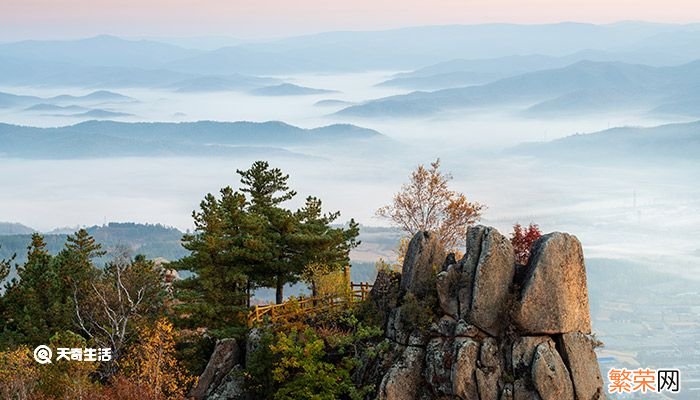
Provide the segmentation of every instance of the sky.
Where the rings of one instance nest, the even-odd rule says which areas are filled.
[[[317,0],[0,0],[0,41],[39,38],[66,38],[110,34],[126,36],[158,35],[165,36],[189,36],[222,35],[246,38],[284,36],[334,30],[369,30],[424,25],[501,22],[524,23],[546,23],[566,21],[601,23],[634,20],[681,23],[700,22],[700,3],[696,0],[397,0],[355,0],[349,1]]]

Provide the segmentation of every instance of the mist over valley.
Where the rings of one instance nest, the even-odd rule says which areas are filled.
[[[610,350],[632,353],[631,338],[641,335],[659,341],[659,334],[649,328],[661,318],[659,309],[635,320],[617,321],[610,310],[617,298],[635,308],[634,298],[662,299],[683,310],[698,310],[700,270],[700,65],[700,25],[628,22],[602,25],[569,23],[534,25],[495,24],[418,27],[392,30],[332,32],[267,40],[243,40],[164,38],[134,39],[106,35],[76,40],[25,41],[0,44],[0,243],[0,259],[24,248],[33,230],[48,233],[52,252],[61,247],[67,232],[55,228],[85,226],[115,247],[122,240],[113,232],[152,232],[126,244],[153,257],[177,258],[183,255],[178,236],[194,228],[192,214],[204,196],[228,185],[239,187],[236,169],[246,169],[256,160],[266,160],[290,175],[289,184],[299,194],[287,203],[292,210],[301,207],[306,196],[319,196],[325,210],[341,212],[339,224],[353,218],[361,224],[361,245],[350,254],[358,279],[374,279],[374,260],[395,260],[400,234],[374,213],[398,191],[416,166],[441,159],[443,169],[453,176],[450,187],[487,206],[480,222],[510,234],[514,223],[537,223],[544,232],[559,231],[574,233],[582,243],[588,265],[594,327]],[[673,352],[686,351],[683,327],[663,325]],[[666,359],[650,347],[638,351],[643,360],[662,363]],[[692,313],[679,312],[678,320],[699,326]],[[672,297],[683,290],[687,297]]]

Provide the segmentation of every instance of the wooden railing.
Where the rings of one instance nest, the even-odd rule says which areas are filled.
[[[350,286],[351,294],[352,301],[362,301],[366,300],[372,287],[372,285],[367,282],[363,282],[357,283],[351,282]]]
[[[286,322],[294,318],[304,315],[316,314],[329,311],[333,309],[349,307],[350,305],[367,299],[372,285],[366,282],[350,283],[350,292],[346,295],[342,294],[311,297],[296,299],[292,299],[280,304],[256,305],[251,309],[248,315],[248,326],[251,327],[256,324],[266,320],[272,323]]]

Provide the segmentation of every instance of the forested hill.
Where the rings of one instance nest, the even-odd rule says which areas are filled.
[[[177,229],[158,224],[116,223],[113,222],[102,226],[94,226],[87,228],[89,234],[109,252],[113,252],[120,247],[127,247],[133,254],[142,254],[149,258],[161,257],[171,260],[178,259],[186,255],[186,251],[180,243],[183,233]],[[18,255],[16,261],[22,263],[26,258],[26,250],[31,240],[31,234],[22,234],[0,235],[0,259],[9,258],[14,254]],[[55,254],[64,246],[67,234],[62,232],[60,233],[49,233],[44,236],[50,253]]]

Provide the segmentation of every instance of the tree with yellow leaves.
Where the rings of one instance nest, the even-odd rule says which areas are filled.
[[[16,350],[0,352],[0,398],[5,399],[12,399],[25,400],[31,398],[36,389],[39,375],[38,365],[33,359],[31,350],[26,346],[21,346],[15,349]]]
[[[138,340],[127,352],[119,362],[122,375],[131,381],[148,388],[149,392],[148,399],[155,400],[168,400],[183,399],[189,387],[196,381],[195,377],[188,375],[175,357],[175,345],[173,325],[165,318],[160,318],[151,326],[144,327],[139,334]]]
[[[392,203],[377,210],[377,216],[387,219],[400,228],[410,237],[421,231],[430,231],[436,233],[441,243],[446,249],[453,250],[464,244],[468,226],[478,221],[485,206],[479,203],[467,201],[465,194],[450,190],[448,183],[453,177],[448,173],[443,173],[440,169],[440,160],[438,159],[427,168],[421,164],[411,174],[409,182],[403,185],[400,191],[394,197]]]

